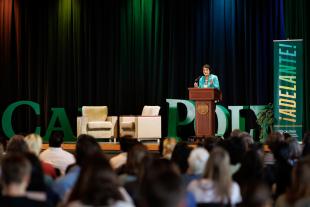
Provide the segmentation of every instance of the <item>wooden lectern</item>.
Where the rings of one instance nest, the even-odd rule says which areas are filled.
[[[210,88],[188,88],[189,92],[189,99],[195,101],[196,115],[196,127],[195,132],[197,137],[203,137],[210,136],[215,134],[215,101],[220,100],[221,98],[221,94],[219,90],[218,89]]]

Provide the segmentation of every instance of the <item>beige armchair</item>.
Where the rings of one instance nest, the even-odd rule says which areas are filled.
[[[104,138],[109,139],[113,138],[115,143],[117,135],[117,129],[116,125],[117,121],[117,116],[108,116],[108,110],[107,106],[83,106],[82,109],[82,117],[78,117],[77,120],[77,137],[81,134],[88,134],[95,137],[96,138]]]
[[[158,141],[158,143],[161,136],[161,116],[159,116],[160,106],[144,106],[141,116],[120,116],[119,125],[120,123],[120,137],[129,137],[136,138],[140,141],[141,140],[151,140],[153,139]]]

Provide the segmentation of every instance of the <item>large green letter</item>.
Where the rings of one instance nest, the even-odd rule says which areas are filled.
[[[64,140],[67,141],[76,141],[76,139],[75,139],[67,116],[64,108],[52,108],[53,113],[47,129],[46,134],[44,137],[44,141],[48,141],[49,138],[53,130],[54,131],[63,131],[64,135]],[[59,120],[60,127],[55,127],[56,121]]]
[[[231,111],[231,122],[232,130],[236,129],[240,129],[241,131],[245,131],[245,118],[240,116],[240,110],[247,109],[249,109],[249,106],[228,106],[228,107]]]
[[[176,137],[177,139],[177,126],[183,126],[188,124],[192,122],[195,118],[195,106],[193,102],[188,100],[168,99],[166,99],[166,101],[169,105],[168,118],[168,137]],[[179,120],[179,116],[177,107],[178,103],[184,104],[186,108],[187,112],[186,118],[182,121]]]
[[[216,105],[216,112],[218,123],[218,128],[216,136],[222,136],[227,132],[229,124],[230,117],[230,113],[229,112],[224,106],[220,105]]]
[[[20,106],[23,105],[27,105],[34,109],[36,115],[40,115],[40,105],[37,103],[30,101],[19,101],[9,105],[5,111],[4,111],[2,119],[2,127],[5,135],[10,138],[11,137],[15,135],[15,133],[12,126],[12,115],[15,109]],[[40,134],[40,127],[36,127],[35,132],[33,133]]]

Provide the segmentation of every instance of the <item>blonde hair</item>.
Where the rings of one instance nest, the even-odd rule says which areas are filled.
[[[30,134],[25,137],[25,140],[28,146],[30,151],[37,155],[39,155],[40,152],[42,147],[42,137],[40,135],[36,134],[32,133],[34,134]]]
[[[219,147],[215,147],[211,153],[206,166],[204,177],[213,181],[215,187],[215,191],[222,200],[227,199],[229,200],[231,194],[231,190],[232,180],[230,173],[230,159],[228,153],[223,149]]]
[[[169,159],[171,158],[172,154],[173,151],[175,147],[177,142],[175,138],[166,138],[165,140],[164,138],[163,145],[163,153],[162,153],[164,158]]]

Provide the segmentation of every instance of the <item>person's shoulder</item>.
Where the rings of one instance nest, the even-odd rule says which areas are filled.
[[[214,74],[211,74],[211,78],[218,78],[218,76]]]
[[[49,207],[48,203],[46,202],[33,200],[23,196],[24,197],[17,197],[1,196],[0,201],[0,206],[3,207],[13,207],[17,206],[32,207]]]

